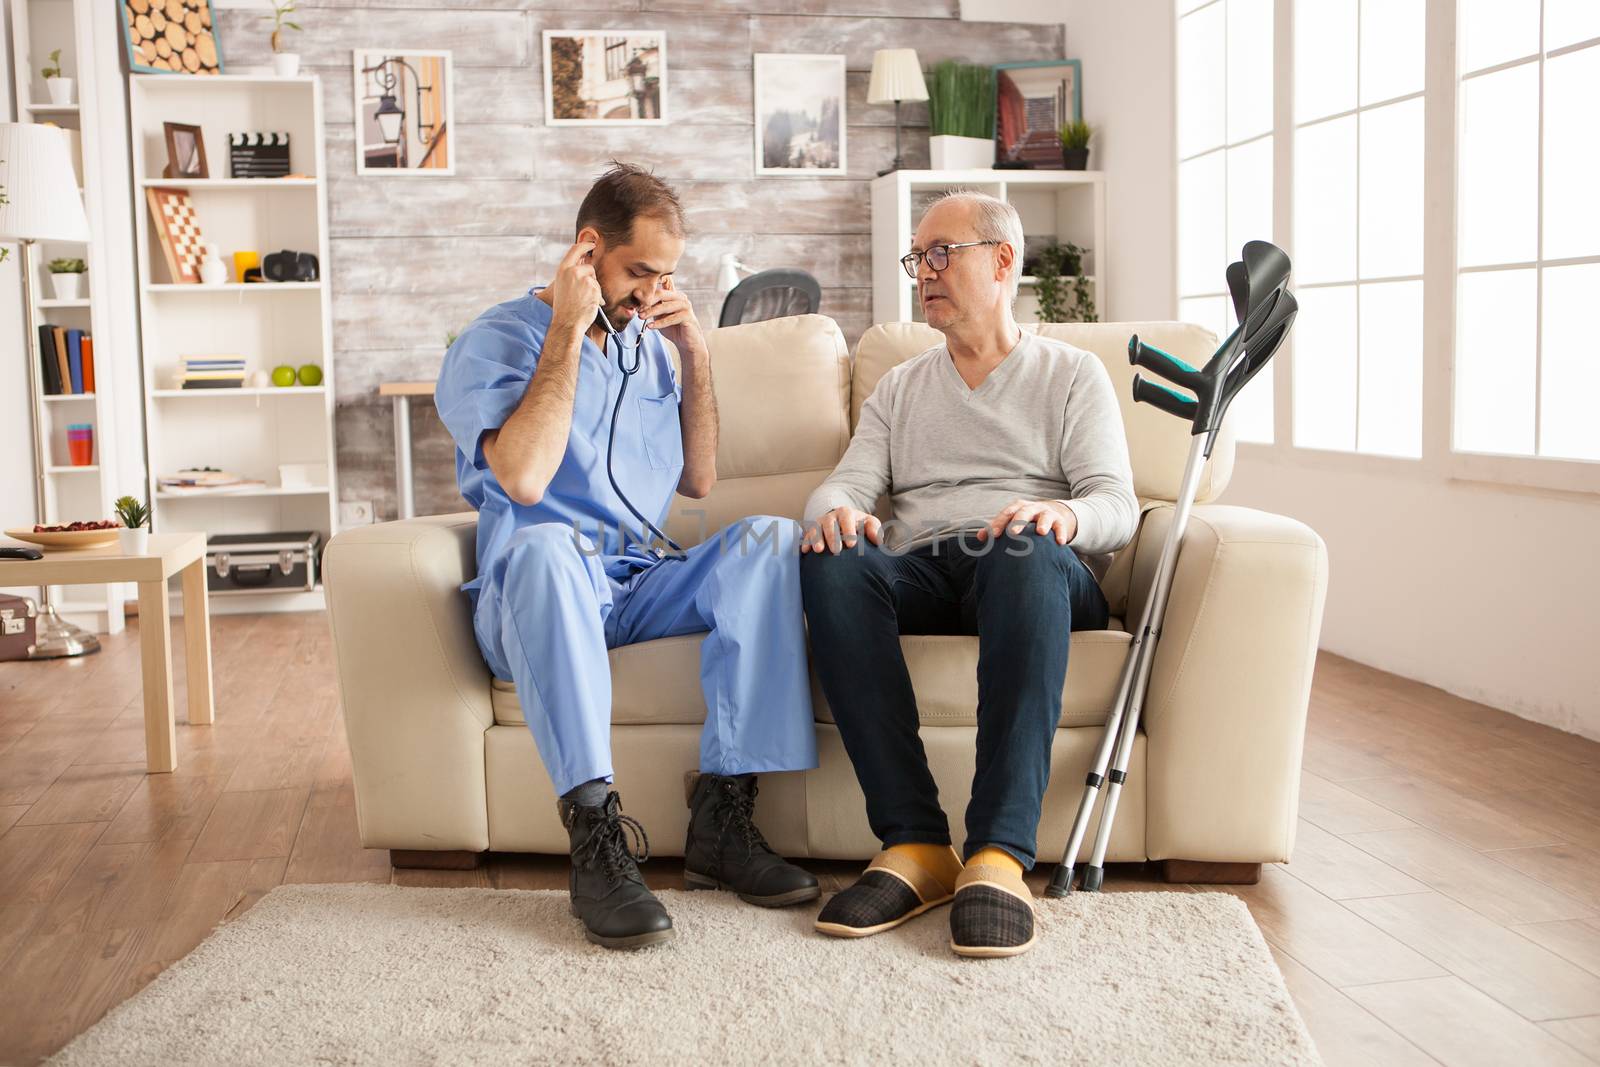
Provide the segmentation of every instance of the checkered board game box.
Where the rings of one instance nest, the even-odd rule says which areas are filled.
[[[147,190],[147,199],[172,282],[180,283],[198,283],[200,279],[199,269],[204,253],[201,230],[188,192],[184,189],[152,187]]]

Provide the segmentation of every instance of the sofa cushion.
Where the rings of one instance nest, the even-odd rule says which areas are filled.
[[[1136,492],[1141,499],[1175,500],[1191,443],[1188,425],[1146,404],[1134,404],[1130,393],[1135,370],[1127,359],[1127,343],[1133,334],[1195,366],[1203,365],[1213,354],[1218,341],[1210,331],[1195,325],[1176,322],[1144,322],[1136,323],[1084,323],[1024,324],[1020,327],[1094,353],[1106,367],[1120,405],[1126,431]],[[900,363],[943,342],[943,336],[924,323],[879,323],[868,330],[857,345],[851,390],[850,425],[854,428],[862,405],[885,373]],[[1222,492],[1231,476],[1234,454],[1232,422],[1224,422],[1197,491],[1197,503],[1212,500]]]
[[[688,634],[613,648],[608,655],[612,672],[614,725],[691,725],[703,723],[706,711],[700,682],[700,646],[705,634]],[[907,635],[900,640],[918,698],[920,722],[928,726],[970,726],[976,723],[978,645],[975,636]],[[1072,633],[1068,672],[1063,695],[1062,726],[1087,726],[1102,722],[1115,697],[1131,635],[1118,629],[1079,632]],[[492,703],[497,724],[522,724],[525,720],[513,682],[497,678],[493,680]],[[817,721],[830,723],[834,720],[813,674],[812,689]],[[1112,626],[1121,627],[1121,620],[1111,619]]]

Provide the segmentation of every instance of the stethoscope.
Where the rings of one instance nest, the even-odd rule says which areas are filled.
[[[606,470],[611,487],[617,496],[634,516],[657,538],[669,546],[678,555],[670,556],[657,545],[647,550],[658,559],[686,557],[686,551],[641,513],[621,489],[614,475],[612,460],[618,418],[629,380],[640,368],[642,361],[639,340],[636,336],[631,346],[634,358],[631,367],[625,359],[623,339],[612,325],[603,308],[597,308],[597,320],[608,335],[606,342],[615,341],[617,349],[616,364],[624,373],[612,414],[607,447]],[[602,345],[603,355],[606,345]]]

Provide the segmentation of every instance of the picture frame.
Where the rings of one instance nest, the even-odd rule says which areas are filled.
[[[1039,169],[1063,169],[1063,163],[1058,130],[1064,124],[1082,119],[1082,81],[1080,60],[1064,59],[996,64],[993,68],[995,80],[995,159],[997,163],[1013,166],[1027,164]]]
[[[602,30],[564,29],[542,31],[545,101],[545,121],[548,126],[658,126],[668,124],[668,71],[666,31],[656,30]]]
[[[197,178],[202,179],[210,177],[201,126],[170,122],[162,122],[168,161],[162,173],[163,179]]]
[[[362,175],[445,177],[455,174],[453,143],[453,54],[449,51],[366,48],[352,51],[356,173]]]
[[[116,0],[122,14],[122,30],[130,71],[134,73],[212,76],[225,73],[221,44],[211,0]]]
[[[756,53],[753,68],[754,162],[756,176],[819,177],[847,174],[846,56],[839,54],[785,53]]]

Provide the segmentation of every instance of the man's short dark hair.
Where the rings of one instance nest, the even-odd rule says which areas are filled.
[[[576,231],[592,226],[610,245],[625,244],[631,239],[634,222],[640,217],[652,217],[663,223],[672,233],[681,237],[686,232],[683,211],[677,196],[666,183],[642,167],[613,160],[611,166],[594,184],[582,202],[577,215]]]

